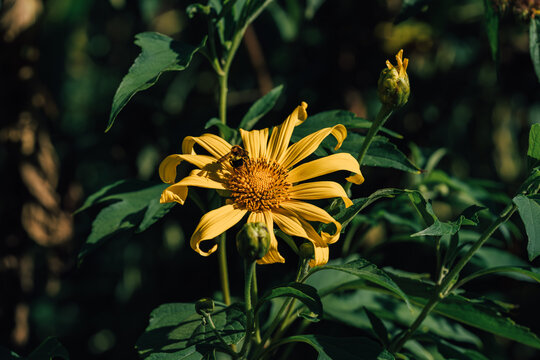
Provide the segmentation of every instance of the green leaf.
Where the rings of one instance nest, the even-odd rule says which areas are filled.
[[[235,129],[231,128],[225,124],[224,124],[217,118],[212,118],[206,123],[204,128],[207,129],[213,126],[216,126],[223,135],[224,139],[231,143],[234,143],[237,137],[238,133],[239,132]]]
[[[491,274],[500,273],[515,273],[523,275],[527,278],[540,282],[540,270],[535,268],[525,267],[517,267],[501,266],[486,269],[479,271],[467,276],[463,281],[469,281],[479,277]]]
[[[535,348],[540,349],[540,339],[527,328],[519,325],[509,318],[500,313],[508,309],[501,305],[487,300],[476,299],[472,300],[456,294],[450,294],[435,306],[434,312],[460,322],[483,330],[524,344]],[[427,303],[435,290],[433,285],[429,283],[393,275],[392,277],[397,284],[407,293],[412,303],[423,306]]]
[[[200,359],[211,350],[211,347],[219,347],[220,343],[210,325],[204,321],[200,314],[196,313],[194,303],[172,303],[162,305],[151,312],[149,324],[145,331],[137,341],[136,348],[143,359],[161,360]],[[236,344],[243,338],[245,330],[245,315],[239,306],[233,305],[213,312],[211,316],[218,332],[227,344]]]
[[[283,85],[279,85],[273,89],[267,94],[255,102],[244,116],[241,121],[239,128],[246,130],[251,130],[261,118],[271,110],[275,105],[277,101],[283,90]]]
[[[489,359],[477,351],[455,345],[449,342],[434,335],[431,334],[418,337],[419,340],[431,342],[435,344],[437,348],[439,355],[445,359],[466,360],[489,360]]]
[[[540,17],[535,17],[530,20],[529,37],[529,43],[530,53],[534,68],[539,81],[540,81]]]
[[[484,0],[484,9],[485,23],[489,44],[491,49],[492,57],[493,61],[498,65],[499,59],[499,33],[498,35],[499,27],[499,17],[493,6],[492,2],[489,0]]]
[[[427,203],[426,205],[426,209],[435,219],[432,225],[421,231],[411,235],[411,237],[420,236],[434,236],[453,235],[458,232],[462,225],[470,225],[474,226],[478,225],[478,212],[486,208],[475,205],[473,205],[464,210],[458,219],[452,222],[441,222],[434,214],[431,204]]]
[[[519,195],[513,198],[514,205],[516,204],[521,218],[524,224],[528,238],[527,250],[530,261],[533,261],[540,253],[540,195],[533,195],[529,196]]]
[[[142,232],[170,211],[175,203],[159,204],[161,192],[169,185],[137,180],[123,180],[102,188],[88,198],[78,212],[83,211],[95,206],[103,206],[92,224],[92,230],[78,256],[80,261],[104,241],[114,236],[124,236]]]
[[[523,268],[535,274],[540,274],[540,269],[530,267],[528,262],[513,254],[497,248],[482,246],[475,254],[467,266],[467,270],[480,271],[491,268],[504,267]],[[533,282],[536,280],[527,274],[522,274],[518,272],[510,271],[512,272],[500,272],[499,275],[522,281]]]
[[[333,126],[337,124],[343,124],[348,130],[355,129],[369,129],[373,123],[366,119],[358,117],[354,113],[344,110],[331,110],[318,113],[313,115],[309,115],[309,107],[308,110],[308,120],[296,128],[293,136],[294,142],[312,133],[327,127]],[[403,136],[386,128],[382,127],[379,131],[395,138],[402,139]],[[334,148],[330,144],[329,147]]]
[[[375,314],[370,311],[365,307],[364,306],[364,310],[371,324],[371,327],[379,340],[380,340],[384,348],[387,348],[389,344],[389,337],[388,332],[384,324]]]
[[[63,345],[55,338],[49,337],[40,344],[27,358],[27,360],[45,360],[56,359],[61,358],[65,360],[69,360],[69,355],[67,351]]]
[[[142,52],[135,60],[128,73],[123,79],[118,88],[115,94],[107,127],[106,132],[111,128],[117,116],[122,109],[137,92],[147,89],[155,84],[162,73],[168,71],[178,71],[183,70],[188,67],[194,54],[205,44],[206,38],[196,47],[176,41],[169,37],[155,32],[145,32],[136,35],[135,44],[141,47]]]
[[[368,338],[362,337],[351,337],[347,338],[341,337],[332,337],[320,335],[295,335],[282,340],[281,344],[296,342],[303,342],[308,344],[314,348],[318,353],[318,360],[393,360],[394,358],[389,352],[385,350],[376,342]]]
[[[537,123],[532,125],[529,133],[529,142],[527,155],[532,158],[536,160],[540,160],[540,123]],[[539,21],[538,19],[535,21]]]
[[[309,276],[315,274],[320,271],[338,271],[350,274],[378,285],[394,293],[404,300],[409,307],[410,305],[409,300],[407,296],[389,276],[386,272],[380,269],[375,265],[361,258],[342,265],[328,265],[311,269]]]
[[[318,318],[322,317],[323,312],[322,303],[316,289],[312,286],[296,282],[292,282],[286,286],[273,288],[266,293],[264,295],[258,302],[254,311],[258,311],[261,307],[263,303],[272,299],[280,297],[292,297],[301,301],[312,313],[316,314]],[[308,318],[313,319],[310,315]]]

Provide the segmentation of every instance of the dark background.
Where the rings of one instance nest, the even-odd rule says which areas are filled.
[[[127,178],[158,181],[157,168],[164,156],[179,151],[183,136],[202,134],[205,121],[217,116],[216,95],[217,81],[205,59],[198,54],[186,72],[164,74],[155,87],[137,94],[123,110],[109,133],[104,133],[114,92],[140,50],[132,43],[136,33],[155,30],[191,44],[199,43],[207,26],[201,19],[188,19],[184,10],[190,1],[130,0],[18,0],[10,13],[10,1],[3,1],[0,11],[0,157],[1,180],[0,197],[0,344],[25,356],[48,336],[57,336],[73,359],[120,359],[137,357],[134,344],[147,325],[149,312],[162,303],[194,301],[218,289],[217,255],[202,259],[186,244],[201,214],[191,201],[176,207],[165,218],[140,235],[109,242],[78,265],[76,255],[90,232],[93,213],[72,216],[87,196],[106,185]],[[502,184],[501,191],[511,195],[526,175],[525,155],[530,124],[540,121],[540,90],[529,55],[527,23],[509,13],[502,19],[500,33],[500,64],[498,70],[492,60],[484,25],[482,0],[438,1],[415,17],[397,25],[393,24],[402,3],[398,0],[376,1],[338,0],[324,2],[314,16],[304,16],[306,1],[277,1],[288,17],[284,20],[276,7],[264,12],[249,31],[252,38],[241,46],[231,70],[228,124],[236,126],[251,103],[274,86],[285,84],[284,96],[258,126],[278,125],[302,101],[308,102],[310,114],[333,109],[345,109],[372,120],[378,109],[376,85],[380,71],[401,47],[410,61],[408,72],[412,89],[409,103],[392,117],[387,126],[405,136],[396,143],[407,155],[413,142],[428,154],[441,147],[449,151],[439,166],[460,179],[482,178]],[[478,284],[478,293],[487,294],[497,287],[505,300],[520,304],[513,317],[539,334],[538,285],[491,278]],[[355,189],[355,196],[366,196],[381,187],[407,187],[411,177],[394,169],[365,168],[366,183]],[[378,259],[378,264],[424,272],[433,259],[419,257],[417,249],[389,248],[385,259]],[[490,359],[534,359],[534,351],[524,346],[487,335],[486,351]],[[297,262],[290,254],[288,263],[261,268],[261,284],[289,277]],[[241,267],[231,246],[230,262],[233,295],[241,295]],[[525,258],[526,239],[516,239],[508,245],[511,252]],[[440,208],[440,214],[450,216],[455,209]]]

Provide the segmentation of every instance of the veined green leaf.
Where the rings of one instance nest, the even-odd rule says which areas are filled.
[[[283,339],[281,344],[296,342],[303,342],[308,344],[314,348],[318,353],[318,360],[394,360],[392,354],[385,350],[377,343],[371,339],[362,337],[346,338],[341,337],[337,338],[320,335],[297,335]]]
[[[162,305],[151,312],[149,324],[145,331],[137,341],[136,348],[143,359],[161,360],[200,359],[211,349],[208,345],[219,348],[220,343],[210,325],[204,321],[200,315],[196,313],[194,303],[172,303]],[[238,305],[233,305],[228,307],[217,310],[211,314],[212,319],[218,332],[227,344],[236,344],[244,337],[246,316]]]
[[[86,210],[91,207],[100,205],[104,206],[100,211],[92,224],[92,230],[78,256],[80,261],[91,251],[105,240],[115,235],[123,235],[142,232],[170,211],[175,203],[161,204],[159,202],[161,192],[169,185],[136,180],[122,180],[103,188],[88,198],[78,212]]]
[[[508,309],[501,305],[487,300],[469,299],[460,295],[450,294],[435,306],[434,312],[460,322],[483,330],[524,344],[535,348],[540,349],[540,339],[527,328],[517,324],[512,320],[501,313]],[[424,306],[429,300],[434,291],[434,286],[429,283],[397,276],[393,274],[392,279],[407,293],[412,303]]]
[[[404,300],[409,307],[410,305],[408,297],[390,277],[386,272],[364,259],[361,258],[342,265],[328,265],[312,268],[308,276],[311,276],[321,271],[336,271],[348,273],[362,279],[367,280],[392,292]]]
[[[520,274],[537,282],[540,282],[540,270],[534,268],[524,267],[517,267],[501,266],[486,269],[478,271],[462,279],[461,283],[467,282],[482,276],[499,273],[515,273]]]
[[[263,303],[272,299],[279,297],[292,297],[301,301],[312,313],[316,314],[318,318],[322,317],[323,311],[322,304],[317,290],[312,286],[300,283],[293,282],[285,286],[277,287],[270,290],[259,299],[254,311],[258,311]]]
[[[531,19],[530,23],[529,32],[529,43],[530,53],[534,68],[539,81],[540,81],[540,17],[536,16],[537,17]]]
[[[525,226],[528,238],[528,243],[527,248],[529,259],[532,262],[540,253],[540,195],[533,195],[529,196],[519,195],[512,200],[517,205],[520,216]]]
[[[529,134],[529,142],[527,155],[532,158],[536,160],[540,160],[540,123],[532,124]],[[539,56],[539,63],[540,61],[540,54]],[[538,19],[535,21],[540,21]],[[540,43],[538,46],[540,47]]]
[[[501,267],[509,267],[526,269],[535,274],[540,274],[540,269],[536,268],[530,267],[528,262],[509,252],[497,248],[484,246],[475,253],[475,254],[468,265],[466,269],[475,271],[476,272],[486,269]],[[536,281],[534,277],[529,276],[529,274],[522,274],[511,270],[510,272],[498,272],[499,275],[522,281],[532,282]]]
[[[135,44],[141,47],[141,53],[135,60],[128,73],[123,79],[118,88],[115,94],[108,123],[105,131],[107,132],[112,126],[117,116],[122,109],[137,92],[147,89],[155,84],[162,73],[168,71],[178,71],[183,70],[188,66],[193,56],[205,44],[206,38],[197,46],[193,46],[176,41],[169,37],[155,32],[145,32],[136,35]]]
[[[271,110],[275,105],[278,99],[281,94],[283,89],[283,85],[279,85],[273,89],[267,94],[261,98],[256,101],[250,108],[241,121],[239,128],[246,130],[251,130],[261,118]]]
[[[427,203],[426,210],[435,217],[433,224],[421,231],[411,235],[412,237],[419,236],[434,236],[453,235],[458,232],[462,225],[469,225],[476,226],[478,223],[478,217],[477,213],[486,208],[475,205],[473,205],[464,210],[457,220],[450,222],[442,222],[436,218],[430,203]]]

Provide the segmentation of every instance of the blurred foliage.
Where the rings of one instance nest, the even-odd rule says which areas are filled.
[[[201,213],[192,201],[172,209],[168,217],[139,235],[104,244],[100,257],[89,254],[79,266],[76,256],[91,232],[91,220],[97,213],[71,215],[91,193],[121,179],[134,178],[140,181],[158,181],[157,166],[164,155],[178,151],[183,136],[203,133],[206,121],[217,116],[216,95],[217,82],[203,58],[197,55],[185,71],[164,73],[156,86],[135,95],[120,113],[113,128],[104,135],[116,89],[140,51],[133,41],[138,32],[156,31],[191,44],[199,44],[207,27],[197,16],[188,23],[186,8],[192,1],[168,0],[108,1],[74,0],[18,0],[1,2],[0,78],[1,82],[0,168],[4,174],[0,208],[3,240],[0,244],[0,345],[27,356],[50,336],[57,336],[73,359],[120,359],[137,357],[133,344],[146,327],[148,314],[161,303],[197,300],[218,287],[216,258],[202,258],[187,248],[185,234],[191,233]],[[498,211],[528,173],[526,157],[529,126],[540,121],[540,86],[534,74],[538,66],[538,49],[529,44],[528,29],[538,29],[538,18],[527,24],[517,10],[498,14],[498,62],[492,61],[493,35],[486,31],[483,0],[433,1],[403,1],[403,5],[417,3],[406,16],[400,13],[402,1],[310,0],[278,0],[265,11],[251,28],[264,59],[260,63],[246,39],[230,72],[229,125],[235,127],[268,86],[285,85],[275,107],[260,120],[258,128],[276,124],[301,100],[308,102],[312,113],[344,108],[360,118],[374,118],[378,108],[376,85],[382,63],[403,47],[411,62],[408,70],[412,89],[409,103],[386,125],[407,140],[396,140],[398,153],[408,155],[411,165],[426,170],[421,174],[398,173],[395,169],[365,168],[366,184],[353,189],[356,198],[365,198],[381,187],[414,189],[432,200],[432,211],[441,222],[454,220],[473,203]],[[373,262],[423,274],[434,269],[433,245],[424,237],[409,236],[419,231],[417,214],[406,195],[368,205],[349,225],[349,234],[330,255],[360,253]],[[540,334],[538,301],[540,290],[535,283],[519,283],[511,276],[476,280],[474,292],[521,306],[510,311],[517,322]],[[467,269],[470,274],[490,260],[497,266],[514,266],[527,257],[523,226],[517,217],[502,229]],[[536,350],[460,326],[458,333],[473,344],[480,337],[489,359],[537,359]],[[289,275],[295,267],[293,263],[260,269],[260,282]],[[373,294],[356,290],[350,297],[362,296],[368,310],[384,321],[386,315]],[[361,313],[359,322],[346,329],[347,336],[364,336],[372,318],[360,309],[350,309]],[[489,215],[479,212],[480,228],[461,233],[459,243],[465,246],[478,236]],[[242,268],[231,246],[230,260],[232,277],[240,276]],[[315,324],[321,334],[338,335],[343,328]],[[432,342],[440,352],[451,352],[447,343],[439,337]],[[189,192],[208,207],[217,200]],[[325,336],[301,340],[314,343],[329,341]],[[233,293],[239,293],[241,282],[232,282]],[[429,321],[445,321],[434,315]],[[537,198],[528,200],[538,206]]]

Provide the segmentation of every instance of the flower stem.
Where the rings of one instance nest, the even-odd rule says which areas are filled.
[[[253,273],[252,282],[251,292],[252,296],[252,302],[256,304],[258,301],[258,291],[257,278],[257,274],[256,267]],[[258,344],[261,343],[260,325],[258,313],[254,314],[255,332],[255,339]]]
[[[254,330],[254,316],[252,304],[252,292],[253,274],[255,273],[256,263],[255,261],[251,261],[246,259],[244,262],[245,279],[244,286],[244,297],[245,301],[246,321],[246,333],[242,347],[240,353],[242,357],[248,352],[251,345],[251,340]]]
[[[231,304],[230,290],[229,287],[228,271],[226,249],[226,234],[225,232],[220,235],[220,239],[218,249],[218,253],[219,257],[218,258],[220,273],[220,279],[224,302],[227,306]]]
[[[480,247],[485,243],[498,228],[498,227],[509,219],[517,209],[516,205],[512,203],[505,208],[497,219],[488,227],[477,241],[471,246],[467,252],[443,279],[440,284],[436,286],[433,294],[418,316],[410,327],[393,341],[389,348],[392,353],[398,352],[414,333],[421,324],[438,303],[448,295],[454,284],[454,280]]]
[[[208,322],[212,330],[218,339],[222,344],[223,346],[224,347],[219,349],[221,350],[232,356],[233,358],[237,358],[237,354],[229,347],[224,339],[218,331],[209,313],[203,312],[204,319]]]
[[[362,166],[362,162],[376,134],[393,112],[393,108],[383,105],[379,111],[376,117],[368,131],[358,155],[357,159],[360,166]],[[348,193],[353,183],[347,182],[344,186],[346,193]]]

